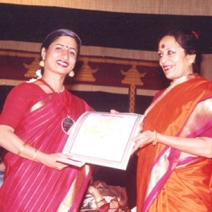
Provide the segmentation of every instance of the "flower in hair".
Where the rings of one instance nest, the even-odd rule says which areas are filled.
[[[41,78],[42,78],[41,69],[39,69],[35,72],[37,77],[38,78],[33,78],[26,82],[30,83],[34,82]]]

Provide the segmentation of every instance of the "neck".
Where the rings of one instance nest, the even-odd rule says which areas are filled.
[[[174,80],[170,83],[176,85],[183,82],[188,80],[189,79],[194,78],[196,75],[194,73],[190,73],[187,75],[183,76],[179,78],[173,79]]]
[[[44,77],[39,80],[44,84],[53,92],[59,93],[63,92],[65,88],[63,84],[59,83],[54,83],[56,82],[52,83],[52,81],[48,80],[47,81]]]

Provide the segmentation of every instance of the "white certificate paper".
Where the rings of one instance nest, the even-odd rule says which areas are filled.
[[[63,154],[69,155],[71,159],[85,163],[93,164],[115,168],[125,170],[127,166],[131,153],[133,146],[132,137],[136,136],[140,129],[139,125],[143,119],[143,115],[136,114],[132,113],[119,113],[115,114],[102,112],[85,112],[77,121],[72,127],[70,131],[69,137],[63,151]]]

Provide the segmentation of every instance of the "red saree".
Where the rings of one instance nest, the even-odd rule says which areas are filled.
[[[81,168],[69,167],[60,171],[47,167],[40,163],[25,159],[11,153],[8,153],[5,158],[6,169],[4,182],[0,190],[0,212],[19,212],[28,211],[39,212],[49,211],[53,212],[60,211],[78,211],[80,204],[88,183],[91,174],[89,165]],[[49,154],[59,152],[61,152],[67,139],[67,134],[64,133],[61,127],[61,122],[67,115],[69,109],[69,114],[74,121],[84,112],[92,109],[82,100],[72,95],[67,90],[59,94],[55,93],[51,94],[46,94],[26,113],[18,127],[14,130],[16,134],[30,145],[41,151]]]
[[[211,192],[212,160],[201,157],[189,157],[180,159],[180,151],[158,143],[157,146],[149,145],[140,150],[139,154],[137,172],[137,211],[147,212],[196,212],[200,212],[212,211],[212,196]],[[203,136],[212,137],[212,83],[197,76],[175,86],[160,99],[151,109],[144,120],[144,130],[154,130],[166,135],[194,138],[193,137]]]

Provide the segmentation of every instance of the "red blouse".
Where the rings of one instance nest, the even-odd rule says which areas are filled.
[[[15,129],[20,122],[25,113],[29,110],[30,107],[38,101],[40,97],[44,95],[45,93],[39,86],[33,83],[21,83],[12,89],[10,93],[8,95],[5,102],[2,113],[0,117],[0,125],[7,125]]]

